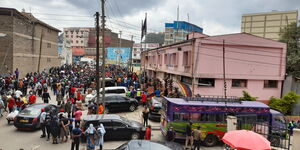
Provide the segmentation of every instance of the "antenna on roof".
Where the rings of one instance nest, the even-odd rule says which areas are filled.
[[[22,8],[22,12],[25,12],[25,10],[26,9]]]

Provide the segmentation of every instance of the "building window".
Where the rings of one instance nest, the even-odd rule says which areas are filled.
[[[215,79],[213,78],[199,78],[198,81],[198,86],[209,87],[214,87],[215,85]]]
[[[76,43],[78,43],[78,40],[76,40]]]
[[[134,57],[136,57],[136,54],[134,54]]]
[[[65,31],[65,34],[68,34],[68,31]]]
[[[71,40],[71,43],[73,43],[73,40]]]
[[[47,62],[51,62],[51,58],[47,58]]]
[[[71,35],[71,38],[73,38],[73,35]]]
[[[189,58],[190,54],[190,52],[188,51],[184,52],[183,53],[183,66],[190,66],[190,62],[191,62]]]
[[[68,38],[70,36],[66,35],[65,37]]]
[[[167,65],[168,65],[168,54],[164,54],[164,64]]]
[[[51,43],[47,43],[47,48],[51,48]]]
[[[277,88],[278,84],[278,81],[276,80],[265,80],[264,83],[264,88]]]
[[[232,79],[232,87],[247,87],[247,80],[241,79]]]
[[[83,34],[83,31],[81,31],[81,34]]]
[[[181,76],[181,82],[191,85],[192,85],[192,78],[191,77]]]
[[[51,29],[47,29],[47,32],[50,33],[51,33]]]
[[[83,43],[83,40],[81,40],[81,43]]]

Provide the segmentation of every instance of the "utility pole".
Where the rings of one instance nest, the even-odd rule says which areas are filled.
[[[105,55],[106,57],[105,50],[105,7],[104,9],[105,0],[101,0],[102,2],[101,6],[102,8],[102,17],[101,15],[102,23],[102,99],[104,111],[105,111]]]
[[[224,88],[224,95],[225,99],[227,99],[226,90],[227,90],[226,87],[227,89],[225,74],[225,41],[223,38],[223,74]]]
[[[99,52],[100,54],[99,49],[99,12],[96,12],[96,89],[97,103],[99,106],[100,102],[100,91],[99,93],[100,88],[99,77],[100,79],[99,70],[100,72],[99,65],[99,56],[100,58],[99,54],[100,56]]]
[[[40,73],[40,66],[41,60],[42,46],[43,32],[43,31],[42,29],[40,40],[40,46],[39,53],[38,66],[38,73]]]
[[[132,46],[130,52],[129,60],[128,64],[128,68],[131,72],[132,70],[131,71],[132,65],[132,58],[133,44],[133,34],[131,37]]]
[[[121,62],[121,58],[120,60],[119,54],[121,53],[121,39],[122,31],[119,31],[120,36],[119,43],[119,51],[117,51],[117,57],[118,63],[120,66]],[[118,58],[119,57],[119,60]]]

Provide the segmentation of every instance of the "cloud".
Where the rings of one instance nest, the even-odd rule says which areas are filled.
[[[244,0],[188,0],[106,0],[107,26],[117,33],[122,30],[122,36],[129,39],[131,35],[135,35],[135,40],[139,40],[141,22],[147,11],[148,19],[148,32],[153,32],[164,31],[164,23],[169,22],[173,22],[177,17],[177,7],[180,6],[180,20],[187,21],[187,14],[189,14],[189,21],[194,24],[204,28],[204,33],[211,35],[215,35],[226,34],[236,32],[240,32],[241,16],[248,13],[268,12],[274,10],[282,11],[289,10],[299,10],[300,6],[300,0]],[[45,1],[39,0],[0,0],[0,6],[5,7],[11,7],[19,9],[25,8],[28,12],[30,7],[35,16],[51,25],[60,29],[64,27],[83,26],[94,27],[94,20],[93,16],[95,12],[100,10],[100,0],[49,0]],[[59,15],[46,15],[48,14],[61,14]],[[62,15],[74,15],[72,16],[60,16]]]

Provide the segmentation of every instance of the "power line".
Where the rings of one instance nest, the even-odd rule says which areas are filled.
[[[277,58],[285,58],[282,56],[283,57],[276,56],[271,55],[273,56],[270,55],[258,54],[243,52],[234,51],[230,50],[226,50],[226,52],[238,53],[243,54],[253,55],[260,56],[272,57]],[[212,48],[204,46],[201,46],[204,48],[217,51],[223,51],[220,49]],[[239,49],[242,50],[248,50],[246,49]]]
[[[236,58],[226,57],[225,56],[226,61],[227,59],[231,60],[235,60],[244,62],[248,62],[257,63],[261,65],[261,64],[264,65],[270,65],[279,66],[283,66],[285,65],[277,64],[270,63],[257,61],[245,60]],[[204,55],[218,58],[222,58],[222,56],[218,56],[205,53],[200,53],[200,52],[198,53]]]
[[[233,44],[237,46],[257,46],[255,45],[250,45],[238,43],[226,41],[226,43]],[[221,44],[222,41],[215,40],[204,38],[204,40],[212,41],[216,42],[220,42]],[[257,51],[269,53],[273,53],[272,54],[274,53],[269,51],[263,50],[255,50]]]

